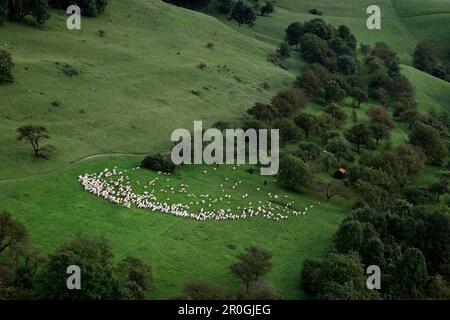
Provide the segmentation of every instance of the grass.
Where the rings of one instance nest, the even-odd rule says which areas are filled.
[[[254,28],[242,28],[239,34],[235,25],[222,17],[217,18],[168,5],[159,0],[131,0],[126,3],[112,0],[104,15],[94,19],[83,18],[81,31],[70,31],[65,28],[66,13],[53,11],[51,19],[41,29],[10,23],[1,28],[0,45],[10,51],[16,64],[14,85],[0,86],[0,210],[8,210],[25,224],[32,234],[32,243],[48,253],[80,232],[87,235],[103,235],[110,241],[116,259],[129,255],[138,255],[153,266],[157,288],[151,298],[168,298],[177,295],[185,282],[194,279],[207,279],[236,291],[239,285],[227,269],[235,256],[251,243],[273,251],[274,268],[267,277],[284,298],[305,298],[298,284],[302,260],[319,256],[330,248],[332,234],[349,209],[349,204],[335,198],[328,204],[323,203],[323,195],[310,191],[300,194],[287,194],[299,206],[316,205],[311,214],[278,222],[269,221],[259,217],[243,221],[197,222],[135,208],[125,209],[85,192],[75,178],[80,174],[96,172],[115,165],[123,169],[135,167],[141,159],[134,157],[103,157],[77,162],[90,155],[116,153],[151,153],[170,150],[170,132],[177,127],[192,128],[193,120],[203,120],[205,127],[219,120],[239,123],[243,113],[257,101],[266,102],[278,91],[290,86],[304,64],[295,52],[289,60],[291,70],[283,70],[266,61],[267,55],[281,42],[288,24],[318,17],[308,13],[309,9],[316,8],[324,12],[322,18],[336,26],[346,23],[362,43],[385,41],[402,57],[402,70],[415,86],[420,110],[447,110],[450,99],[450,85],[408,66],[417,41],[435,34],[437,39],[445,39],[450,32],[441,19],[447,17],[445,1],[429,0],[430,6],[423,6],[421,1],[382,0],[378,2],[382,9],[382,30],[372,32],[366,28],[366,7],[373,3],[368,0],[316,1],[278,0],[275,13],[266,18],[259,17]],[[242,190],[256,200],[266,199],[254,191],[258,186],[272,193],[285,194],[271,178],[265,188],[258,173],[249,175],[242,166],[236,170],[223,166],[214,175],[201,173],[210,167],[188,166],[177,173],[169,184],[189,184],[199,193],[207,192],[217,197],[222,192],[213,188],[225,175],[243,181]],[[30,145],[14,141],[16,128],[29,122],[47,126],[57,151],[50,161],[32,158]],[[399,144],[407,139],[408,131],[403,124],[393,130],[393,145]],[[60,70],[67,63],[81,73],[75,77],[69,77]],[[138,181],[148,181],[155,173],[142,170],[135,176]],[[366,110],[375,102],[357,109],[359,121],[367,121]],[[320,114],[323,107],[310,103],[305,110]],[[432,169],[419,183],[428,183],[433,175]],[[345,107],[349,116],[347,127],[351,124],[351,109],[347,101]],[[246,204],[237,199],[232,208]],[[263,82],[270,84],[270,89],[263,89]],[[178,195],[172,201],[186,201]],[[105,30],[104,38],[98,35],[99,30]],[[214,43],[214,49],[206,48],[209,42]],[[53,101],[59,101],[59,107],[52,106]],[[202,71],[198,64],[206,64]]]
[[[239,283],[232,276],[228,269],[236,255],[249,245],[259,245],[272,251],[274,266],[268,278],[283,297],[292,299],[305,297],[299,287],[300,263],[305,259],[326,253],[331,242],[331,235],[348,210],[339,199],[333,199],[329,204],[325,204],[321,195],[313,193],[295,194],[282,191],[272,179],[268,179],[267,187],[263,182],[266,178],[256,174],[250,175],[242,165],[233,170],[231,166],[221,166],[214,174],[209,166],[187,166],[171,177],[170,185],[176,186],[181,182],[192,186],[192,192],[201,193],[207,191],[213,198],[221,195],[221,188],[213,188],[224,181],[224,177],[230,177],[230,181],[244,181],[239,187],[233,205],[246,205],[247,201],[241,200],[238,193],[249,193],[253,199],[265,199],[262,193],[272,192],[282,195],[287,194],[290,200],[295,200],[295,205],[301,208],[313,204],[314,208],[307,215],[276,222],[257,217],[240,221],[214,221],[198,222],[135,208],[127,209],[110,203],[83,190],[77,179],[78,174],[99,172],[105,168],[117,167],[129,170],[139,164],[138,159],[131,157],[97,159],[83,163],[62,173],[10,183],[0,183],[0,201],[2,208],[10,211],[32,231],[32,242],[46,252],[50,252],[57,246],[69,240],[78,233],[89,235],[103,235],[111,242],[116,259],[131,255],[139,256],[153,266],[157,290],[152,294],[152,298],[168,298],[178,294],[185,282],[194,279],[205,279],[219,283],[234,292]],[[142,182],[152,180],[157,174],[147,170],[141,170],[132,177]],[[187,202],[189,198],[178,195],[171,200]],[[254,193],[257,187],[261,188],[261,196]],[[203,170],[209,170],[209,174],[203,174]],[[226,192],[232,192],[228,185]]]
[[[194,120],[202,119],[206,127],[219,119],[236,123],[243,112],[257,101],[267,101],[279,90],[289,85],[294,78],[290,73],[266,61],[267,53],[274,50],[271,46],[244,36],[206,15],[168,5],[159,0],[132,0],[126,3],[112,0],[106,13],[99,18],[82,20],[82,31],[65,29],[66,13],[53,11],[51,19],[40,30],[25,25],[9,23],[2,27],[1,45],[10,51],[16,64],[14,84],[0,87],[0,162],[0,179],[24,176],[67,166],[70,162],[92,154],[115,152],[145,152],[167,150],[171,144],[170,133],[176,128],[191,127]],[[50,142],[59,148],[51,162],[31,161],[29,146],[15,142],[15,130],[19,125],[37,123],[47,127],[52,138]],[[60,70],[64,64],[70,64],[82,73],[70,78]],[[62,105],[56,109],[50,104],[57,99]],[[268,82],[271,87],[268,91],[262,88],[263,82]],[[208,41],[216,44],[212,50],[206,47]],[[196,67],[203,62],[207,66],[203,71]],[[106,32],[106,37],[97,36],[100,29]],[[201,96],[193,95],[191,91],[199,91]]]

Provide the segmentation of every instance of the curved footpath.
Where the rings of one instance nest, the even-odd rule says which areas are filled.
[[[72,162],[68,165],[51,171],[49,171],[35,175],[28,176],[24,177],[14,178],[0,179],[0,183],[19,181],[43,177],[51,175],[57,173],[65,171],[74,167],[83,162],[94,159],[98,158],[107,157],[112,157],[127,156],[131,157],[144,156],[150,153],[103,153],[101,154],[96,154],[84,157],[80,159],[76,160]]]

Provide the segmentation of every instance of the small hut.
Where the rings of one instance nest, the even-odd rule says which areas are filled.
[[[333,178],[341,180],[342,179],[345,177],[346,173],[347,170],[345,168],[341,167],[334,173]]]

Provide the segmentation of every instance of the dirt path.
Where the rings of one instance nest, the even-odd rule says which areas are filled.
[[[37,178],[48,176],[57,173],[65,171],[74,167],[83,162],[94,159],[98,158],[107,157],[120,157],[118,156],[141,157],[149,154],[147,153],[101,153],[103,154],[98,154],[87,156],[77,160],[73,161],[68,165],[57,169],[34,175],[27,176],[23,177],[3,179],[0,179],[0,183],[12,182],[17,181],[22,181]]]

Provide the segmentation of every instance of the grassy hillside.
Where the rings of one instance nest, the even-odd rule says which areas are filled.
[[[85,235],[102,235],[110,241],[117,260],[131,254],[140,257],[153,266],[157,288],[153,298],[166,298],[179,294],[184,282],[194,279],[210,280],[235,291],[238,283],[232,276],[228,269],[235,256],[249,245],[259,245],[272,251],[274,266],[268,278],[285,298],[303,298],[302,293],[299,289],[299,270],[302,260],[323,254],[329,246],[332,234],[347,210],[337,198],[329,204],[318,204],[323,200],[311,194],[299,195],[283,191],[269,178],[267,187],[263,185],[264,177],[257,174],[250,175],[242,165],[234,171],[230,165],[219,168],[217,174],[202,174],[205,169],[212,171],[208,166],[189,166],[172,176],[170,184],[174,186],[184,183],[190,185],[196,193],[207,193],[214,197],[221,195],[217,184],[228,183],[224,178],[230,177],[229,183],[242,180],[242,185],[234,192],[228,186],[226,192],[233,192],[233,204],[245,206],[238,194],[248,193],[255,199],[263,198],[254,192],[259,187],[264,195],[270,192],[289,197],[299,209],[315,205],[306,216],[293,217],[277,222],[258,217],[247,220],[198,222],[136,208],[128,209],[107,202],[84,191],[76,179],[79,174],[94,173],[116,166],[122,170],[130,170],[139,164],[139,159],[127,157],[105,158],[85,162],[63,173],[5,184],[0,183],[0,208],[9,210],[32,231],[32,241],[46,252],[50,252],[57,246],[68,241],[79,232]],[[146,170],[142,170],[132,178],[145,183],[155,178],[156,174]]]
[[[93,154],[113,152],[149,152],[167,149],[170,144],[170,134],[175,128],[186,127],[191,128],[194,120],[202,119],[207,126],[220,119],[234,121],[257,100],[265,101],[292,81],[292,75],[266,61],[267,52],[274,50],[270,46],[239,34],[210,16],[168,5],[158,0],[132,0],[126,2],[112,1],[105,14],[95,19],[83,18],[81,31],[69,31],[65,26],[66,13],[52,11],[52,18],[40,29],[9,23],[0,29],[0,43],[10,51],[16,64],[14,84],[0,87],[0,162],[0,178],[13,178],[42,172],[65,166],[74,160]],[[59,149],[51,161],[33,161],[28,144],[15,142],[15,130],[19,125],[37,123],[47,127],[52,138],[51,142]],[[75,78],[67,77],[59,68],[64,64],[73,65],[83,73]],[[271,83],[271,90],[262,89],[262,82]],[[62,104],[55,108],[50,104],[57,99]],[[97,36],[98,30],[105,30],[106,37]],[[207,66],[203,71],[196,67],[203,62]],[[208,42],[215,43],[213,50],[206,47]],[[199,97],[190,91],[200,91]]]
[[[0,88],[0,210],[8,210],[25,224],[32,234],[32,242],[46,253],[80,233],[105,236],[111,243],[116,259],[135,254],[150,263],[154,270],[156,286],[152,298],[168,298],[177,294],[186,281],[194,279],[212,280],[234,291],[239,286],[227,268],[235,256],[251,243],[259,245],[273,252],[274,268],[267,277],[284,298],[305,298],[298,283],[302,260],[322,255],[329,249],[332,234],[349,209],[349,204],[336,199],[325,205],[322,195],[310,190],[303,194],[286,193],[270,178],[265,188],[262,176],[248,174],[243,166],[235,170],[223,165],[217,175],[203,175],[204,166],[183,167],[170,183],[187,183],[218,197],[221,191],[213,189],[225,176],[244,181],[241,192],[252,194],[256,187],[294,199],[299,207],[315,205],[310,214],[278,222],[257,218],[243,221],[197,222],[135,208],[125,209],[85,192],[77,181],[78,174],[97,172],[115,166],[128,170],[138,165],[141,157],[107,156],[78,161],[91,155],[115,153],[150,153],[169,150],[171,130],[179,127],[192,128],[193,120],[203,120],[206,126],[220,120],[237,124],[245,111],[257,101],[266,102],[279,90],[290,86],[303,63],[296,53],[290,60],[292,69],[287,71],[266,62],[267,54],[282,41],[285,29],[291,22],[308,20],[316,17],[306,12],[314,7],[324,12],[323,18],[334,25],[347,24],[362,43],[385,41],[398,52],[403,64],[402,71],[415,85],[420,111],[449,109],[450,101],[450,84],[410,67],[411,55],[417,41],[427,36],[414,31],[409,24],[409,19],[424,19],[430,14],[446,15],[444,1],[433,0],[433,6],[421,11],[419,1],[379,1],[383,11],[382,31],[371,31],[366,28],[366,7],[373,3],[367,0],[317,1],[278,0],[275,14],[259,19],[253,29],[243,27],[239,33],[235,24],[203,14],[168,5],[158,0],[111,0],[105,14],[95,19],[82,19],[82,31],[70,31],[65,28],[65,13],[52,10],[52,17],[41,29],[10,23],[0,28],[0,45],[10,51],[16,64],[15,83]],[[17,126],[36,122],[47,127],[57,150],[51,160],[34,159],[29,145],[15,140]],[[403,124],[392,131],[394,144],[403,143],[409,132]],[[71,64],[82,73],[71,79],[60,70],[63,64]],[[148,182],[155,174],[142,170],[135,177],[137,181]],[[320,105],[308,104],[306,111],[322,113]],[[360,120],[366,121],[366,109],[357,110]],[[433,20],[426,18],[429,32],[433,33]],[[56,99],[62,103],[58,108],[51,105]],[[263,89],[263,82],[270,83],[271,89]],[[204,71],[197,67],[201,63],[207,64]],[[105,30],[105,38],[97,34],[99,30]],[[443,39],[449,34],[434,32]],[[214,49],[206,48],[208,42],[214,43]],[[253,194],[255,201],[263,198]]]

